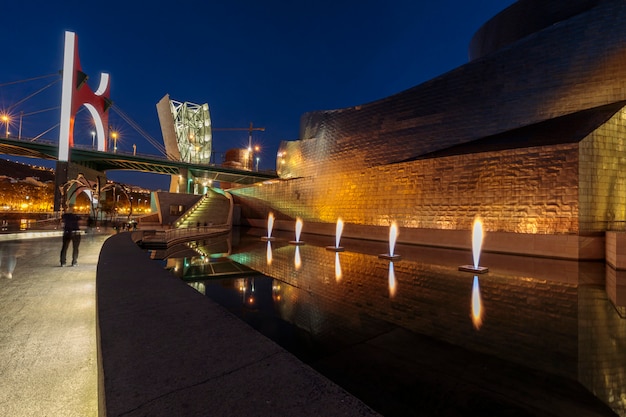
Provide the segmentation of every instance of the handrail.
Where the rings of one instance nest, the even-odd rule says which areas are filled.
[[[207,194],[204,194],[198,201],[187,210],[181,216],[175,223],[175,227],[177,228],[181,226],[189,216],[191,216],[204,200],[210,198]]]

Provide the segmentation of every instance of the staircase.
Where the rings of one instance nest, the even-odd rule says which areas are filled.
[[[187,228],[194,228],[208,226],[225,225],[232,226],[232,198],[227,194],[209,189],[205,195],[193,206],[188,210],[178,219],[174,225],[176,229]]]

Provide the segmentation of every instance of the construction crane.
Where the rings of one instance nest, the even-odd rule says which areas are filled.
[[[248,151],[252,151],[252,131],[265,131],[265,127],[256,127],[258,128],[253,127],[253,123],[251,122],[250,121],[250,126],[247,128],[212,128],[212,130],[217,131],[242,131],[246,130],[249,132],[249,136]]]
[[[248,169],[252,169],[253,150],[252,147],[252,131],[265,131],[265,127],[253,127],[253,123],[251,121],[248,128],[212,128],[213,131],[243,131],[247,130],[249,133],[248,140],[249,138],[248,147]],[[258,162],[257,164],[257,171],[258,169]]]

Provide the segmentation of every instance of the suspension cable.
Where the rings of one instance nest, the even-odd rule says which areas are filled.
[[[37,140],[47,133],[56,128],[60,126],[60,123],[57,123],[57,124],[48,129],[30,140],[32,142],[36,141]]]
[[[56,106],[56,107],[49,108],[32,112],[28,113],[25,113],[20,116],[24,117],[29,116],[45,112],[55,110],[60,109],[60,106]]]
[[[57,83],[61,80],[59,79],[58,79],[31,94],[25,98],[9,106],[8,111],[9,111],[21,104],[27,100],[38,94]]]
[[[49,74],[31,78],[27,79],[9,82],[2,84],[0,84],[0,87],[26,82],[40,79],[47,78],[54,76],[59,76],[59,73],[51,73],[53,74]]]
[[[134,121],[117,106],[113,105],[111,108],[123,119],[141,135],[152,145],[164,156],[168,156],[165,147],[153,138]]]

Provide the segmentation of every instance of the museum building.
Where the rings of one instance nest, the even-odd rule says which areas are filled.
[[[470,40],[468,63],[420,85],[376,101],[347,108],[306,113],[301,118],[299,140],[282,142],[276,160],[279,179],[248,187],[229,190],[241,208],[242,222],[261,227],[271,211],[277,218],[276,228],[289,229],[297,216],[305,222],[304,231],[333,235],[336,219],[345,221],[344,236],[385,240],[390,223],[395,221],[400,228],[399,242],[461,248],[470,246],[472,221],[480,215],[486,228],[485,250],[572,259],[604,259],[606,231],[626,228],[626,2],[619,0],[519,0],[484,24]]]

